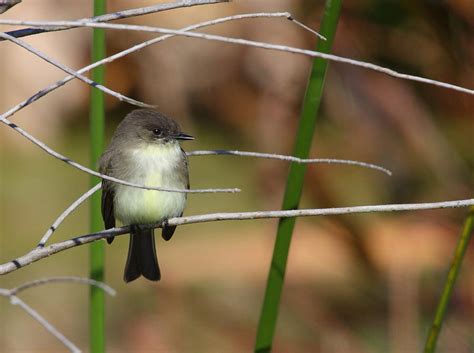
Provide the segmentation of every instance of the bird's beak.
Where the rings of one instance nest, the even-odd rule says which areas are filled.
[[[180,140],[194,140],[194,137],[184,133],[181,132],[177,134],[174,137],[175,139]]]

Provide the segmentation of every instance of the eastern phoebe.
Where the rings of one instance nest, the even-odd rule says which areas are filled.
[[[194,138],[182,132],[178,124],[172,119],[156,111],[149,109],[141,109],[130,112],[118,126],[107,149],[102,154],[99,164],[101,173],[130,182],[150,186],[177,189],[189,189],[188,164],[186,154],[180,147],[179,140],[190,140]],[[106,229],[115,227],[115,219],[119,220],[125,225],[130,225],[130,236],[128,256],[124,273],[124,282],[131,282],[142,275],[149,280],[158,281],[161,276],[155,249],[154,230],[141,227],[141,225],[162,222],[170,218],[182,215],[186,200],[186,193],[169,192],[141,189],[103,180],[102,185],[102,215]],[[161,236],[166,240],[171,239],[176,227],[164,225]],[[113,237],[107,239],[109,244],[113,241]]]

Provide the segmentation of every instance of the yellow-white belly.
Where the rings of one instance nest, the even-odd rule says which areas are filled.
[[[115,217],[125,224],[139,224],[159,222],[165,219],[178,216],[182,213],[185,206],[186,198],[186,194],[182,193],[166,192],[142,189],[116,184],[114,204]],[[179,144],[176,142],[166,144],[154,145],[138,148],[130,152],[132,154],[130,160],[134,167],[125,180],[135,183],[150,186],[178,189],[184,189],[188,186],[183,183],[183,178],[177,177],[178,170],[177,168],[180,164],[183,157]]]

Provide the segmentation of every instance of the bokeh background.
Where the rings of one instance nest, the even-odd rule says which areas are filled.
[[[462,209],[410,213],[339,216],[298,220],[291,249],[273,352],[420,352],[466,212]],[[428,85],[411,83],[347,65],[331,63],[327,78],[321,113],[313,142],[312,157],[345,158],[380,164],[394,171],[393,177],[351,166],[317,165],[309,167],[301,207],[320,207],[447,200],[472,197],[474,158],[474,98]],[[118,291],[118,296],[107,299],[107,346],[109,352],[248,352],[252,350],[277,223],[274,219],[256,221],[212,223],[179,227],[173,240],[166,243],[156,236],[163,277],[159,284],[140,280],[127,285],[121,282],[128,240],[124,235],[107,248],[107,283]],[[196,140],[185,144],[185,149],[233,149],[290,154],[311,62],[308,57],[187,38],[175,38],[133,54],[106,67],[107,86],[139,100],[158,105],[160,110],[177,119]],[[472,88],[474,80],[474,2],[466,0],[434,1],[344,1],[333,53],[379,64],[403,72],[433,78]],[[87,189],[89,176],[54,159],[4,125],[0,129],[0,259],[3,263],[29,251],[62,210]],[[279,209],[288,168],[285,162],[210,155],[189,160],[192,187],[240,187],[240,194],[190,195],[186,215],[221,211]],[[16,114],[12,120],[63,154],[83,164],[88,164],[88,117],[89,87],[75,80]],[[232,3],[173,11],[124,21],[174,28],[232,14],[265,11],[288,11],[307,25],[317,30],[324,3],[310,0],[236,0]],[[21,296],[84,350],[88,349],[88,287],[74,284],[55,284],[27,291]],[[8,42],[0,43],[0,108],[3,112],[66,74]],[[471,271],[474,259],[471,248],[468,253],[440,339],[439,352],[473,352],[474,278]],[[0,352],[62,352],[65,348],[20,309],[0,297]],[[254,19],[210,27],[206,32],[312,49],[316,41],[312,35],[282,19]],[[9,288],[40,277],[65,275],[88,276],[88,247],[82,246],[56,255],[0,278],[0,287]],[[26,38],[31,44],[75,69],[90,63],[91,29],[77,29]],[[73,19],[91,16],[91,1],[25,0],[1,17],[24,19]],[[53,242],[88,232],[88,205],[83,205],[54,233]],[[135,32],[110,31],[107,35],[109,55],[154,36]],[[107,96],[107,138],[131,107]],[[157,1],[115,1],[108,1],[108,12],[149,5]]]

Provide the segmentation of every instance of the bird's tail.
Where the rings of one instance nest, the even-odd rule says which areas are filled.
[[[131,226],[128,256],[124,272],[124,281],[127,282],[133,281],[142,275],[146,278],[153,281],[159,281],[161,277],[159,266],[156,253],[154,235],[153,229],[142,229],[138,226]]]

